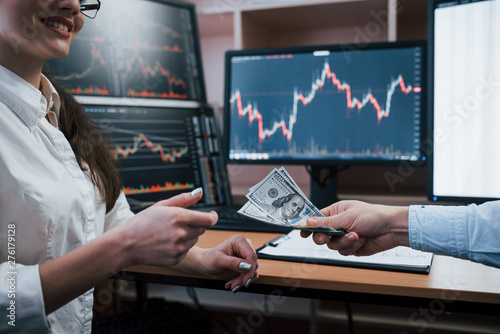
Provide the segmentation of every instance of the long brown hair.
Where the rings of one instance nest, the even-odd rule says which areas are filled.
[[[108,212],[113,208],[122,188],[122,180],[116,167],[112,154],[111,138],[90,118],[84,110],[81,104],[77,102],[73,96],[53,79],[48,72],[44,70],[43,72],[55,87],[61,99],[61,106],[59,118],[59,127],[69,142],[74,152],[80,167],[83,171],[89,170],[92,181],[98,188],[101,193],[106,204],[106,212]]]

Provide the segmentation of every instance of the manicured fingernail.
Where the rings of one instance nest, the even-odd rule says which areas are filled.
[[[251,266],[251,264],[245,262],[241,262],[239,265],[239,269],[240,271],[244,271],[245,272],[250,270]]]
[[[347,237],[349,241],[355,241],[355,237],[354,234],[351,233],[350,235],[349,233]]]
[[[231,285],[229,284],[230,285],[226,285],[225,288],[226,291],[230,291],[231,289]]]
[[[194,189],[191,193],[192,196],[194,196],[202,192],[203,191],[202,187],[201,187]]]
[[[248,279],[248,280],[245,285],[246,288],[248,288],[252,282],[253,280],[252,279]]]
[[[318,223],[317,219],[313,218],[309,218],[307,221],[308,226],[315,227],[319,226],[318,225]]]
[[[240,286],[236,286],[232,291],[234,294],[238,292],[239,290],[240,292],[241,287]]]

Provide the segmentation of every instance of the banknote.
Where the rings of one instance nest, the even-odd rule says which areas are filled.
[[[323,227],[315,228],[307,227],[306,220],[310,217],[319,217],[324,216],[304,194],[293,179],[283,167],[272,171],[260,182],[251,188],[247,195],[248,201],[238,212],[249,217],[268,223],[280,225],[317,232],[323,232],[331,234],[342,235],[346,232],[342,230],[337,230],[330,227]]]
[[[276,225],[280,225],[284,226],[283,223],[275,219],[255,205],[248,201],[238,212],[239,213],[254,219],[267,223]],[[329,226],[312,227],[293,225],[295,226],[290,226],[291,228],[304,230],[312,232],[321,232],[333,235],[339,236],[344,235],[347,231],[340,229],[335,229]]]
[[[255,205],[251,202],[247,202],[238,212],[239,213],[254,219],[267,223],[278,225],[282,225],[284,224],[280,222]]]
[[[300,188],[289,174],[284,167],[282,167],[277,171],[279,172],[287,179],[304,198],[307,198]]]
[[[287,177],[282,174],[279,170],[275,169],[265,177],[264,180],[254,187],[251,190],[246,196],[248,200],[271,215],[274,218],[285,223],[285,225],[295,225],[310,217],[322,216],[322,213],[291,183]]]
[[[305,198],[307,197],[305,195],[300,188],[289,174],[284,167],[279,168],[281,169],[274,169],[273,172],[277,170],[280,174],[281,173],[286,180],[295,187],[298,192]],[[249,189],[250,193],[264,182],[266,181],[266,178],[262,179],[260,182]]]

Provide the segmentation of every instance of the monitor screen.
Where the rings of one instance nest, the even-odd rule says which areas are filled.
[[[114,147],[113,151],[124,186],[123,190],[133,210],[139,211],[157,201],[200,187],[204,189],[204,198],[192,207],[201,209],[230,204],[230,193],[224,186],[224,167],[213,111],[206,107],[205,89],[201,63],[200,48],[195,8],[192,4],[167,0],[102,0],[101,9],[94,20],[85,18],[85,24],[72,45],[68,57],[47,62],[46,67],[51,75],[64,87],[73,93],[90,117],[112,136]]]
[[[230,51],[226,53],[225,108],[225,143],[227,150],[226,157],[230,163],[309,164],[326,165],[396,164],[402,161],[421,161],[425,159],[421,149],[423,116],[425,45],[421,42],[402,42],[355,45],[312,46],[272,49]]]
[[[85,110],[92,119],[111,135],[114,143],[113,155],[117,161],[124,186],[123,190],[132,208],[138,211],[160,200],[201,187],[204,189],[204,198],[193,207],[196,208],[210,207],[227,205],[230,201],[228,190],[220,185],[224,180],[219,179],[224,173],[223,157],[220,152],[220,145],[217,126],[211,108],[169,108],[134,106],[118,106],[94,105],[85,107]]]
[[[62,59],[49,61],[47,65],[51,74],[75,95],[175,100],[206,101],[195,10],[192,4],[163,0],[107,0],[102,2],[101,9],[94,20],[86,18],[84,27],[79,33],[71,47],[69,57]]]
[[[432,141],[432,153],[428,170],[429,179],[428,194],[430,200],[439,201],[481,202],[490,199],[500,198],[500,175],[496,169],[500,164],[500,115],[500,0],[479,1],[429,1],[429,75],[430,97],[429,102],[430,118],[430,130]]]

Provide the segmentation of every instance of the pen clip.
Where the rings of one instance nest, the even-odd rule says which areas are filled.
[[[266,243],[266,246],[270,246],[275,247],[282,243],[283,242],[290,238],[287,234],[284,234]]]

